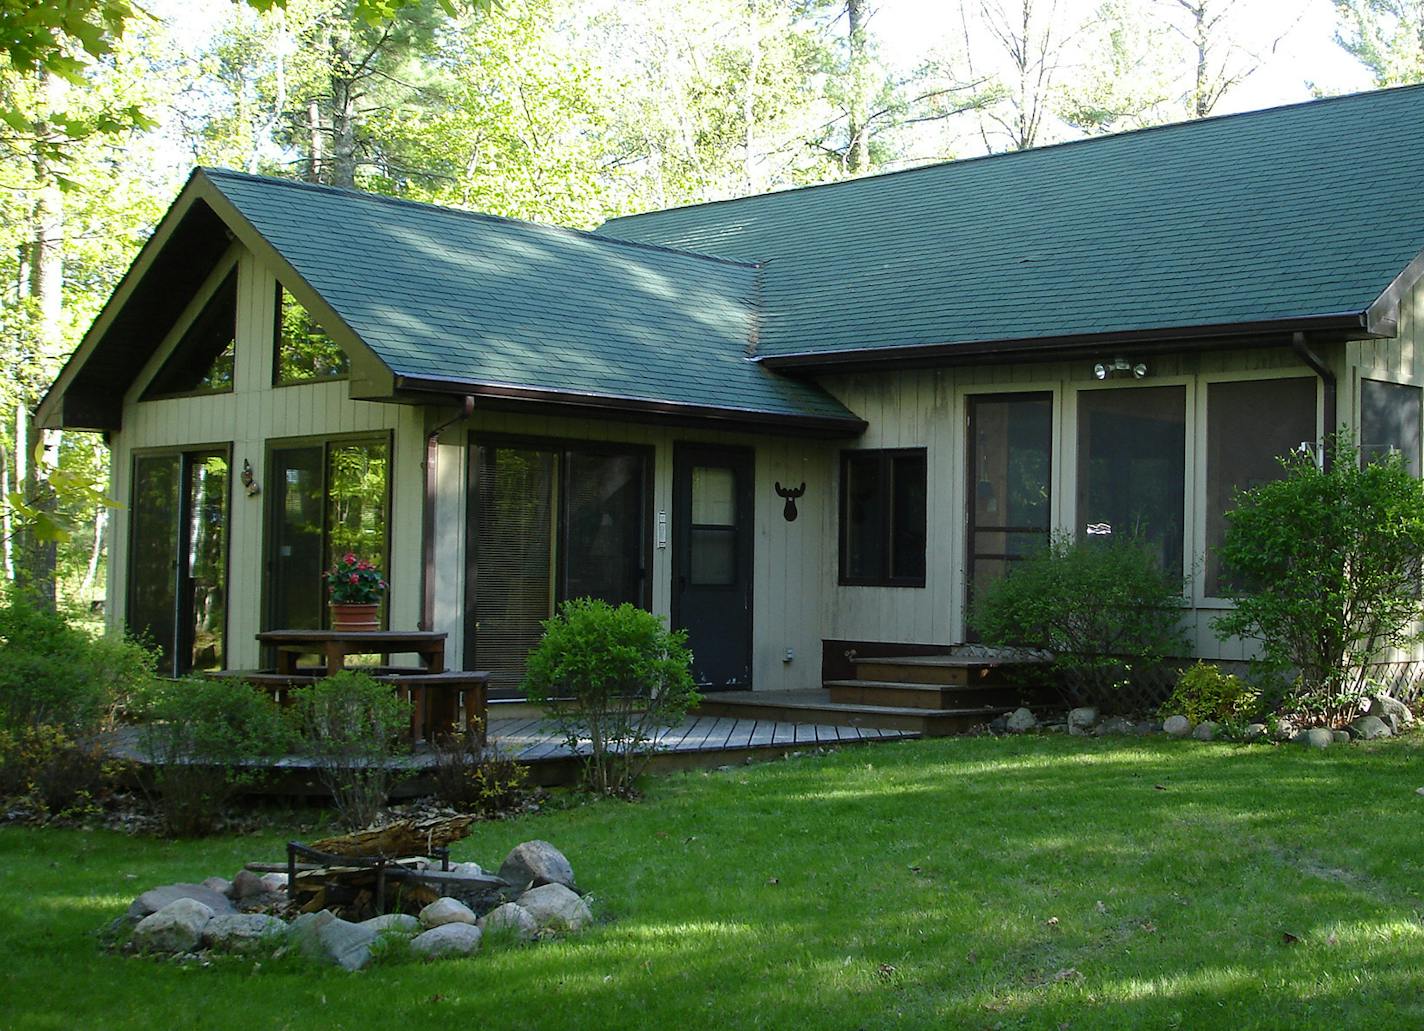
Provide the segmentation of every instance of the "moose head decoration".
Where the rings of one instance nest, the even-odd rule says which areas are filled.
[[[783,513],[786,521],[791,522],[796,521],[798,514],[796,504],[796,500],[805,494],[806,486],[805,481],[797,488],[783,488],[778,480],[774,485],[776,494],[786,500]]]

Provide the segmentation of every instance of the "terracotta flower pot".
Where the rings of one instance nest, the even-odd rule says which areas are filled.
[[[338,603],[332,602],[329,607],[331,629],[338,631],[379,631],[379,603],[368,604]]]

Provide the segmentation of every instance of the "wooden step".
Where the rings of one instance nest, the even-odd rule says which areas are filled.
[[[907,656],[901,657],[857,658],[852,660],[856,670],[856,679],[863,680],[955,686],[990,685],[997,686],[1003,682],[1002,663],[995,660],[958,658],[953,656]]]
[[[798,698],[776,698],[781,692],[748,692],[705,693],[695,711],[698,715],[859,727],[872,727],[887,730],[898,730],[930,737],[960,734],[1010,711],[1012,707],[996,706],[970,706],[942,709],[929,709],[916,707],[848,704],[831,702],[826,694],[823,700],[801,700],[804,695],[815,692],[790,692]]]
[[[866,680],[826,681],[823,686],[830,692],[830,701],[841,704],[918,708],[936,710],[997,706],[1016,707],[1019,703],[1018,692],[1012,688],[999,685],[982,685],[962,686]]]

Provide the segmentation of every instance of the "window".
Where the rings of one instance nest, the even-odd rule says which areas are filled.
[[[312,318],[306,309],[279,285],[277,289],[277,308],[275,338],[274,381],[278,386],[345,378],[349,371],[349,360],[345,353]]]
[[[1209,597],[1221,597],[1226,584],[1217,553],[1226,531],[1228,511],[1234,506],[1236,493],[1283,476],[1280,458],[1304,444],[1313,445],[1316,440],[1316,382],[1314,378],[1277,379],[1212,383],[1207,386],[1206,543],[1205,593]]]
[[[1359,444],[1363,458],[1368,461],[1382,455],[1397,451],[1403,454],[1406,467],[1417,478],[1420,474],[1421,391],[1419,387],[1365,379],[1361,383],[1361,410]]]
[[[215,291],[182,335],[174,349],[144,393],[143,400],[173,395],[229,392],[233,389],[234,373],[237,274],[234,269]]]
[[[520,688],[526,656],[542,636],[541,622],[552,616],[559,601],[588,595],[616,604],[648,605],[646,561],[650,461],[645,449],[566,444],[561,442],[482,441],[471,448],[466,587],[467,623],[465,654],[467,667],[490,671],[492,686],[508,691]]]
[[[972,608],[974,595],[1006,575],[1012,564],[1045,548],[1050,534],[1053,403],[1052,395],[1044,393],[1010,394],[975,395],[968,398],[968,445],[967,466],[970,494],[968,533],[969,580],[967,601]]]
[[[927,459],[925,449],[843,452],[841,474],[841,540],[840,583],[850,585],[923,586],[925,582],[926,546]]]
[[[389,577],[388,515],[390,502],[389,438],[334,440],[274,447],[268,477],[269,518],[268,626],[285,629],[318,629],[326,624],[326,598],[321,576],[341,554],[352,552],[374,564]]]
[[[1148,546],[1166,572],[1182,573],[1185,482],[1186,387],[1166,386],[1081,391],[1078,395],[1077,533],[1080,541],[1118,541],[1132,538]]]

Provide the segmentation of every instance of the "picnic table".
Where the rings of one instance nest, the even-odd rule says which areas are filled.
[[[354,656],[380,656],[379,666],[359,668],[380,682],[390,684],[400,696],[412,702],[411,731],[413,743],[421,743],[431,736],[462,730],[483,744],[486,739],[488,672],[445,670],[445,633],[429,631],[352,631],[280,629],[257,633],[257,641],[276,650],[275,669],[255,671],[231,671],[224,674],[272,691],[282,700],[290,688],[314,683],[321,678],[348,668],[347,660]],[[391,666],[391,656],[415,655],[421,665],[414,667]],[[302,664],[302,656],[320,656],[320,664]]]

